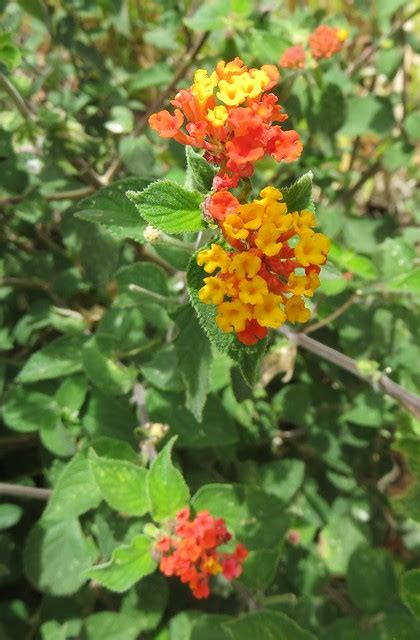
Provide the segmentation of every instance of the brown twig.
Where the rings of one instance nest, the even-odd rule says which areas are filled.
[[[41,500],[48,500],[52,494],[52,490],[43,488],[29,487],[25,486],[6,483],[0,483],[0,495],[6,495],[19,498],[25,498]]]
[[[363,67],[365,66],[368,61],[380,47],[383,41],[390,39],[401,29],[402,29],[407,22],[413,18],[420,12],[420,8],[417,8],[391,28],[382,38],[376,38],[374,42],[368,47],[362,51],[361,55],[357,58],[353,64],[349,65],[348,70],[349,75],[352,76]]]
[[[356,291],[340,306],[334,311],[326,317],[305,328],[302,332],[307,335],[327,325],[334,320],[341,316],[349,307],[353,305],[360,295],[360,291]]]
[[[362,188],[366,181],[376,173],[382,163],[378,160],[365,170],[362,174],[357,182],[350,188],[342,193],[338,199],[344,203],[346,203],[352,200],[358,191]]]
[[[33,121],[33,116],[32,112],[16,88],[10,80],[2,73],[0,73],[0,86],[9,96],[14,103],[17,108],[19,112],[26,121],[31,122]]]
[[[95,187],[91,186],[88,186],[77,189],[49,194],[43,197],[47,201],[53,201],[74,200],[83,198],[95,192]],[[15,204],[20,202],[30,195],[30,193],[26,194],[13,195],[0,199],[0,208],[11,204]]]
[[[134,136],[140,136],[147,126],[149,116],[160,108],[175,89],[178,83],[183,77],[197,56],[209,36],[209,32],[207,31],[201,35],[188,54],[169,84],[157,98],[151,104],[141,119],[134,132]],[[122,166],[122,160],[119,154],[116,154],[107,170],[101,177],[103,184],[109,184]]]
[[[355,360],[301,332],[295,332],[283,325],[278,331],[284,335],[301,347],[336,365],[352,374],[358,378],[372,385],[375,390],[380,390],[392,397],[400,403],[415,416],[420,417],[420,396],[405,389],[398,384],[392,381],[386,374],[382,373],[372,376],[365,374]]]
[[[46,293],[56,305],[66,307],[66,303],[58,296],[52,291],[48,283],[43,281],[30,279],[31,278],[10,277],[0,278],[0,287],[8,287],[6,286],[21,288],[35,289],[39,289]]]

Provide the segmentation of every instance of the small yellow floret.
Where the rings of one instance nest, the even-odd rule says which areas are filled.
[[[306,308],[303,300],[298,296],[293,296],[286,301],[285,308],[286,317],[289,322],[296,323],[296,322],[305,323],[310,319],[311,315],[310,310]]]
[[[227,215],[223,223],[223,227],[228,237],[235,239],[245,240],[248,236],[249,232],[244,226],[243,220],[240,216],[235,213]]]
[[[300,212],[292,212],[293,223],[293,227],[296,233],[302,237],[309,236],[315,234],[312,228],[316,226],[316,218],[314,213],[308,210],[303,210]]]
[[[223,302],[217,307],[218,311],[216,318],[216,323],[223,332],[230,333],[234,330],[237,334],[245,330],[246,322],[252,318],[252,313],[248,305],[244,304],[241,300],[235,300],[230,302]]]
[[[219,304],[223,302],[224,298],[228,291],[228,288],[226,282],[220,278],[212,276],[211,277],[204,278],[205,287],[204,285],[199,291],[199,298],[203,303],[208,304]]]
[[[283,301],[283,297],[270,293],[264,296],[262,304],[256,305],[253,311],[253,316],[258,322],[262,326],[266,327],[277,328],[285,322],[286,316],[283,310],[279,306]]]
[[[256,246],[266,255],[270,257],[274,256],[278,254],[282,247],[282,242],[276,242],[278,238],[281,234],[280,230],[276,228],[274,224],[269,222],[262,225],[259,230],[257,237],[255,241]]]
[[[246,277],[253,278],[257,274],[261,267],[261,259],[257,256],[249,252],[242,252],[235,255],[230,263],[229,270],[230,273],[234,273],[240,280]]]
[[[256,276],[249,280],[245,279],[241,280],[238,287],[240,300],[245,303],[254,305],[259,304],[263,304],[264,296],[268,294],[268,289],[266,281],[261,276]]]
[[[227,252],[218,244],[212,244],[210,249],[206,249],[199,252],[197,256],[197,264],[204,267],[204,270],[208,273],[213,273],[219,267],[222,273],[226,273],[228,270],[230,262],[230,258]]]
[[[206,119],[209,122],[216,128],[223,126],[228,117],[228,112],[225,106],[221,105],[214,107],[214,109],[207,112]]]
[[[289,275],[288,286],[291,292],[298,296],[303,295],[307,297],[313,297],[315,289],[319,287],[320,281],[318,276],[315,272],[311,272],[306,276],[298,276],[293,273]]]
[[[348,30],[344,28],[342,28],[338,30],[336,34],[338,39],[342,42],[343,42],[348,38],[349,34]]]
[[[229,106],[238,106],[246,100],[247,95],[240,80],[241,76],[233,76],[230,82],[224,79],[220,80],[218,84],[219,90],[217,96],[221,102]]]
[[[316,233],[309,237],[303,237],[295,247],[295,256],[301,266],[309,266],[310,264],[317,265],[323,265],[326,261],[326,257],[331,245],[330,239],[326,236],[320,233]]]

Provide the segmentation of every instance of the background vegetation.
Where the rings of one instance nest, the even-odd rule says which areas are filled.
[[[415,188],[420,135],[418,7],[400,0],[253,2],[249,0],[214,0],[207,2],[112,0],[2,0],[0,43],[0,318],[0,386],[3,390],[0,435],[1,502],[0,507],[0,639],[65,639],[246,640],[250,638],[344,640],[418,640],[420,633],[420,433],[418,397],[412,396],[419,384],[418,312],[420,273],[415,269],[420,203]],[[165,107],[177,88],[190,84],[192,70],[240,55],[248,65],[275,64],[288,46],[306,40],[319,23],[347,28],[350,36],[342,53],[303,70],[284,70],[277,92],[305,146],[299,162],[287,165],[264,159],[257,168],[256,185],[288,185],[308,170],[314,172],[314,198],[321,231],[335,243],[315,303],[315,320],[297,336],[288,328],[272,337],[257,386],[251,391],[232,362],[209,347],[185,299],[184,276],[194,236],[177,246],[151,245],[143,241],[144,224],[124,194],[127,189],[141,189],[157,176],[184,182],[186,162],[183,148],[158,138],[147,126],[147,114]],[[189,486],[195,506],[221,516],[252,552],[237,586],[219,583],[208,601],[195,601],[185,587],[154,573],[118,596],[88,577],[84,571],[141,532],[147,519],[127,509],[127,498],[118,494],[120,461],[140,466],[176,434],[174,460]],[[91,446],[107,469],[109,485],[98,488],[86,453]]]

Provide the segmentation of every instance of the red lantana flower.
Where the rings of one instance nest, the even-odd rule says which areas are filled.
[[[233,553],[219,552],[218,547],[227,543],[232,537],[226,527],[224,520],[220,518],[215,518],[207,511],[200,511],[194,519],[190,521],[190,510],[186,507],[178,513],[169,535],[165,535],[157,540],[156,549],[160,557],[160,569],[165,576],[176,576],[184,583],[188,584],[194,596],[198,599],[207,598],[210,594],[210,588],[209,581],[211,577],[222,573],[227,580],[231,580],[240,576],[242,572],[242,565],[248,554],[247,550],[242,544],[238,544]]]

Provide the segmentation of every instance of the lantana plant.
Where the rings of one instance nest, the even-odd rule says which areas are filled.
[[[204,69],[196,70],[192,86],[179,91],[171,102],[174,111],[163,110],[150,116],[149,126],[164,138],[171,138],[187,147],[188,189],[166,180],[153,183],[143,191],[127,193],[149,225],[148,238],[153,237],[153,229],[167,233],[200,232],[187,274],[187,284],[190,298],[205,332],[220,350],[225,351],[238,362],[246,379],[252,383],[258,361],[265,349],[268,328],[276,329],[286,322],[305,323],[311,318],[311,310],[305,303],[319,286],[321,266],[326,262],[330,244],[328,237],[315,231],[316,219],[311,198],[311,174],[307,174],[291,187],[281,189],[269,184],[255,198],[251,181],[257,162],[267,155],[279,162],[293,163],[300,157],[303,148],[298,132],[282,127],[288,117],[272,90],[279,79],[279,72],[274,65],[264,65],[260,68],[248,68],[240,58],[228,62],[220,61],[211,73]],[[259,350],[252,353],[254,375],[244,364],[249,355],[246,351],[259,344]],[[323,41],[323,34],[314,35]]]

